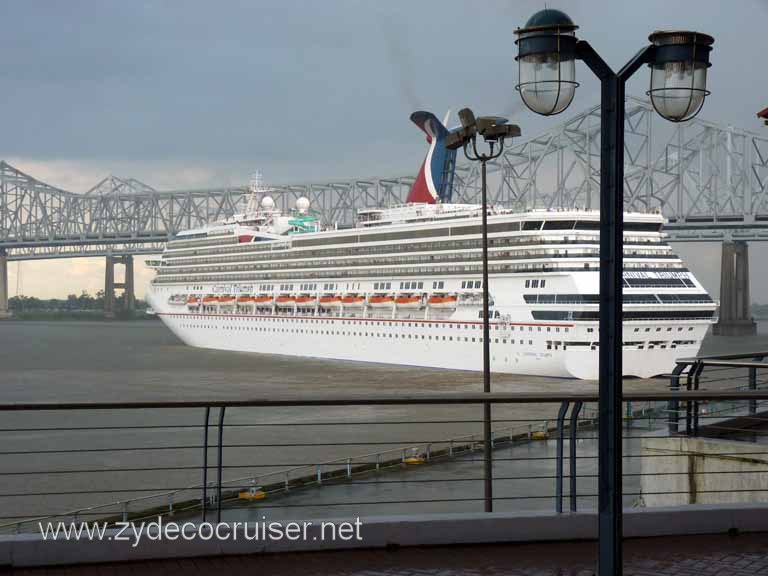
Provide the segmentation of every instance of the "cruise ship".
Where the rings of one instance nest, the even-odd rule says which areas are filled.
[[[187,345],[235,351],[476,371],[482,369],[483,330],[481,206],[450,203],[451,155],[441,144],[447,131],[435,116],[421,111],[411,117],[427,135],[430,149],[405,205],[360,210],[355,228],[323,228],[306,198],[300,198],[291,214],[283,214],[265,189],[255,186],[247,210],[232,218],[180,233],[169,242],[160,260],[150,263],[157,270],[147,296],[160,319]],[[579,210],[517,212],[492,205],[488,211],[491,370],[495,372],[586,379],[597,379],[599,346],[599,212]],[[671,371],[677,358],[696,355],[710,324],[716,321],[717,305],[679,257],[673,253],[662,230],[664,219],[660,214],[626,213],[624,229],[623,320],[623,369],[626,376],[649,377]]]

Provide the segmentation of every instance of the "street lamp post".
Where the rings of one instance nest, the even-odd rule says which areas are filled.
[[[601,82],[601,139],[599,389],[599,570],[601,575],[621,575],[622,565],[622,325],[624,110],[626,81],[645,63],[651,68],[649,95],[655,110],[663,117],[674,122],[689,120],[699,112],[707,95],[706,78],[713,38],[705,34],[687,31],[655,32],[649,36],[650,43],[639,51],[618,73],[614,72],[587,42],[576,38],[577,27],[568,16],[559,10],[545,9],[533,15],[523,28],[516,30],[518,47],[519,81],[517,88],[526,106],[538,114],[552,115],[561,113],[571,104],[577,87],[575,65],[577,59],[583,60]]]
[[[462,128],[448,135],[445,145],[450,149],[462,148],[467,159],[481,162],[482,188],[481,196],[482,212],[482,277],[483,299],[483,369],[484,393],[491,393],[490,368],[490,312],[487,227],[487,162],[499,157],[503,152],[505,138],[521,135],[519,126],[508,124],[506,119],[492,116],[476,118],[470,108],[464,108],[459,112]],[[484,450],[484,499],[486,512],[493,512],[492,462],[492,431],[491,404],[485,402],[483,422]],[[488,146],[489,152],[479,152],[477,146],[477,135],[482,136]]]

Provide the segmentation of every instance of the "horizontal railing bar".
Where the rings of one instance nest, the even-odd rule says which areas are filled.
[[[460,420],[416,420],[394,421],[366,421],[362,422],[352,421],[308,422],[245,423],[227,423],[225,428],[271,427],[354,426],[388,425],[439,424],[481,424],[484,420],[470,419]],[[33,428],[0,428],[0,433],[9,432],[32,432],[110,430],[139,430],[146,429],[150,430],[165,429],[197,429],[204,428],[205,424],[184,424],[182,425],[154,425],[132,426],[93,426]],[[494,423],[522,423],[541,422],[543,418],[503,419],[494,418]],[[211,422],[208,427],[213,430],[219,427],[217,423]],[[578,420],[586,420],[585,417]]]
[[[329,507],[348,506],[377,506],[381,505],[462,502],[483,501],[483,496],[471,498],[452,498],[412,500],[398,500],[351,502],[346,501],[322,503],[278,504],[259,504],[258,509]],[[542,495],[533,494],[521,496],[494,496],[493,501],[518,500],[553,499],[557,496],[548,494]],[[624,496],[640,496],[689,494],[689,491],[665,491],[661,492],[624,492]],[[768,488],[764,489],[745,489],[734,490],[699,490],[696,494],[717,493],[731,493],[735,492],[752,493],[768,492]],[[24,520],[30,516],[14,515],[2,516],[2,519],[22,519],[22,522],[14,522],[12,526],[21,523],[26,524],[37,521],[36,519]],[[72,513],[62,513],[44,517],[44,519],[72,517]],[[599,494],[593,493],[582,494],[577,493],[576,498],[597,498]],[[102,515],[105,512],[84,512],[78,512],[77,516]],[[223,510],[238,510],[244,507],[225,506]]]
[[[399,447],[381,452],[357,456],[341,457],[335,460],[320,462],[311,465],[322,465],[341,464],[351,459],[357,463],[358,459],[380,454],[397,453],[402,449],[421,448],[428,444],[438,448],[459,441],[480,442],[481,439],[468,437],[449,440],[435,440],[391,442],[320,443],[300,444],[222,444],[222,448],[294,448],[338,446],[384,446],[393,445]],[[31,451],[33,450],[0,452],[0,455],[15,455],[60,454],[121,451],[149,451],[171,449],[203,449],[199,446],[137,447],[115,448],[49,450]],[[29,472],[0,472],[0,476],[18,474],[29,474],[95,472],[153,471],[158,470],[201,470],[203,466],[193,467],[174,467],[125,468],[73,470]],[[729,432],[758,435],[768,435],[768,431],[756,430],[752,428],[736,428],[707,424],[707,430],[720,430]],[[643,435],[623,435],[622,439],[680,439],[681,435]],[[589,440],[598,440],[598,436],[579,435],[576,441]],[[505,438],[500,441],[505,446],[511,443]],[[208,469],[217,469],[216,464],[210,464]],[[548,433],[553,437],[555,432],[549,429]],[[224,468],[244,466],[225,465]],[[563,442],[568,443],[571,439],[565,438]],[[209,446],[211,451],[216,446]],[[765,420],[757,419],[759,423]],[[746,419],[747,416],[737,417]],[[639,417],[631,420],[638,421]]]
[[[434,421],[378,421],[356,422],[318,422],[314,423],[298,422],[247,424],[226,424],[225,428],[252,427],[286,427],[341,426],[403,425],[442,424],[481,424],[483,420],[438,420]],[[143,426],[110,426],[38,428],[0,428],[0,433],[27,432],[76,431],[107,430],[130,430],[153,429],[182,428],[197,429],[204,428],[204,424],[189,424],[191,425]],[[540,417],[529,419],[493,419],[494,423],[540,423],[545,419]],[[660,416],[648,415],[633,415],[632,420],[657,420]],[[595,419],[591,417],[578,417],[577,422],[589,422]],[[721,417],[701,414],[700,419]],[[216,429],[218,425],[214,422],[209,423],[209,429]],[[754,416],[748,417],[760,421],[768,421],[768,418],[758,418]],[[665,408],[659,407],[651,410],[661,410],[667,413],[671,412]],[[676,412],[684,414],[686,409],[681,409]],[[746,390],[746,386],[737,388],[741,390]],[[554,414],[549,420],[555,419]],[[747,414],[742,417],[747,419]]]
[[[443,393],[439,394],[343,395],[327,395],[314,397],[300,396],[279,396],[246,400],[192,401],[91,402],[61,403],[52,402],[0,403],[0,412],[27,411],[147,409],[156,408],[172,409],[193,408],[283,407],[344,406],[376,406],[484,404],[506,404],[559,403],[565,401],[598,402],[599,396],[595,393]],[[713,400],[768,400],[768,390],[750,391],[699,391],[658,391],[625,393],[622,401]]]
[[[478,482],[485,480],[481,477],[473,478],[430,478],[387,480],[346,480],[346,478],[329,478],[324,488],[360,485],[407,484]],[[158,491],[163,490],[170,492],[182,492],[187,491],[194,492],[197,488],[154,487],[150,488],[136,488],[93,490],[63,491],[59,492],[10,493],[0,494],[0,498],[35,497],[48,495],[53,496],[92,494],[101,494]],[[537,476],[494,476],[493,481],[502,481],[557,480],[557,475],[539,475]],[[635,477],[687,476],[690,472],[665,472],[623,473],[622,478]],[[727,470],[702,472],[701,476],[737,474],[761,474],[768,472],[768,468],[757,470]],[[577,479],[592,479],[597,478],[598,474],[576,474]],[[226,489],[247,488],[251,486],[244,484],[240,485],[234,484]],[[567,472],[561,476],[565,479],[572,477]],[[161,494],[156,497],[162,500],[166,494]],[[732,492],[740,492],[742,489],[734,488]],[[737,453],[723,456],[738,456]],[[115,507],[120,503],[114,503]]]
[[[722,354],[704,355],[695,357],[679,359],[675,362],[679,364],[690,364],[699,361],[710,360],[714,359],[721,360],[736,360],[744,358],[764,357],[768,357],[768,352],[760,351],[756,352],[744,353]]]
[[[100,470],[96,469],[30,472],[8,472],[0,473],[0,476],[14,475],[52,474],[61,473],[72,474],[81,473],[137,471],[192,470],[202,470],[202,466],[176,467],[142,469],[122,468]],[[287,471],[292,472],[296,469],[315,467],[319,465],[328,466],[332,464],[342,465],[348,458],[342,458],[332,462],[319,463],[315,462],[301,463],[273,463],[267,464],[259,463],[236,465],[223,465],[221,469],[266,468],[291,467]],[[690,455],[707,456],[768,456],[768,452],[707,453],[701,452],[676,452],[667,454],[623,454],[622,458],[648,458],[682,456]],[[547,456],[512,458],[494,457],[494,462],[515,462],[556,460],[557,456]],[[467,459],[462,454],[454,455],[452,459],[463,463],[472,462],[484,462],[484,459]],[[354,465],[374,465],[377,461],[352,458]],[[255,476],[257,477],[284,474],[286,470],[281,469]],[[579,455],[577,459],[596,459],[598,455]],[[200,488],[198,486],[186,486],[183,490]],[[212,464],[208,468],[212,470],[218,468]],[[440,456],[441,459],[448,459],[448,456]],[[651,435],[649,439],[660,438]],[[234,479],[223,483],[234,482]]]

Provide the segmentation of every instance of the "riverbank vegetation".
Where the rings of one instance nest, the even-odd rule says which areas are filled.
[[[14,318],[24,320],[71,320],[75,319],[90,320],[104,319],[104,291],[98,291],[94,296],[84,291],[79,295],[71,294],[64,298],[43,299],[31,296],[20,295],[9,299],[9,308]],[[118,317],[129,319],[147,319],[153,317],[146,314],[147,306],[145,301],[136,298],[134,314],[127,315],[120,312],[124,309],[123,302],[124,298],[122,294],[115,298],[115,312]]]

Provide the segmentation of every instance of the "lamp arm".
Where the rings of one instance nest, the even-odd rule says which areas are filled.
[[[475,156],[474,160],[478,160],[481,159],[481,154],[479,154],[476,145],[476,136],[473,136],[471,141],[472,143],[472,147],[474,155]]]
[[[495,154],[490,154],[492,155],[488,158],[491,160],[498,158],[502,153],[504,149],[504,145],[505,139],[503,137],[499,139],[499,148]]]
[[[464,154],[467,159],[471,161],[475,161],[479,159],[477,156],[472,156],[468,149],[468,146],[469,142],[465,142],[463,146],[463,148]]]
[[[579,40],[576,44],[576,54],[578,58],[582,60],[601,81],[608,79],[615,74],[608,64],[603,60],[587,41]]]
[[[617,76],[620,81],[625,82],[643,65],[653,61],[656,50],[654,45],[650,44],[641,49],[618,73]]]

